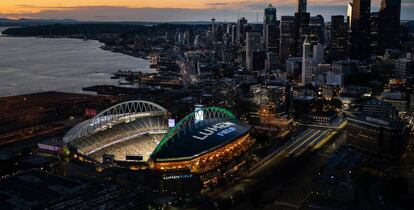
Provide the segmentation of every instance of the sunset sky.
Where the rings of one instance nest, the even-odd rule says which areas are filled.
[[[0,17],[15,18],[72,19],[98,21],[193,21],[208,20],[213,16],[222,22],[226,16],[228,21],[234,21],[237,17],[237,10],[243,16],[247,17],[251,22],[255,22],[259,12],[259,22],[262,18],[262,10],[268,3],[272,3],[278,10],[278,16],[283,15],[292,15],[296,8],[296,0],[280,0],[276,1],[248,0],[144,0],[0,0]],[[321,14],[327,18],[331,15],[336,14],[345,14],[348,0],[308,0],[308,9],[312,15]],[[402,0],[402,19],[414,19],[414,0]],[[372,0],[372,11],[378,10],[380,0]]]

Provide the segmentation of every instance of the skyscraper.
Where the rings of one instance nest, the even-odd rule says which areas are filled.
[[[371,4],[370,0],[353,0],[352,6],[351,29],[350,39],[351,49],[351,58],[359,60],[367,59],[369,56],[369,47],[370,43],[369,39],[370,35],[370,4]]]
[[[310,56],[310,49],[311,45],[306,36],[304,43],[303,42],[302,59],[302,86],[304,86],[311,83],[312,81],[312,60]]]
[[[347,6],[347,22],[348,30],[350,30],[352,23],[352,2],[349,2]]]
[[[238,45],[244,46],[245,41],[246,29],[247,23],[247,19],[243,17],[238,20],[237,30],[238,29],[236,34],[237,42]]]
[[[306,13],[307,11],[307,0],[298,0],[298,8],[297,12],[300,13]]]
[[[261,34],[258,32],[252,31],[250,31],[246,33],[246,70],[251,72],[252,71],[256,70],[255,68],[254,70],[253,59],[253,53],[256,52],[260,51],[261,47],[261,41],[260,43],[261,38]]]
[[[374,55],[376,55],[378,50],[378,43],[379,35],[378,37],[379,29],[379,12],[372,12],[370,16],[370,40],[369,38],[370,44],[370,53]]]
[[[274,70],[275,69],[279,66],[278,63],[279,65],[279,60],[278,53],[270,51],[266,53],[266,69],[270,71],[270,70]]]
[[[273,25],[276,24],[277,19],[276,14],[276,8],[274,8],[270,3],[264,10],[264,18],[263,23],[264,25],[273,24]]]
[[[331,39],[329,43],[329,57],[328,55],[329,60],[333,61],[334,60],[342,60],[346,58],[347,56],[346,48],[347,44],[346,37],[346,28],[344,20],[344,16],[340,15],[336,15],[338,16],[332,16],[331,19],[331,29],[330,36],[331,34]]]
[[[400,44],[399,42],[400,34],[400,24],[401,4],[401,0],[382,0],[380,9],[378,13],[378,32],[377,37],[378,35],[378,41],[376,53],[380,55],[384,55],[385,49],[398,49]]]
[[[310,18],[310,13],[306,12],[306,5],[307,1],[305,0],[298,0],[298,8],[296,13],[295,14],[295,28],[296,26],[295,33],[295,55],[299,57],[300,57],[302,53],[301,46],[307,34],[308,34],[309,28],[308,29]]]
[[[301,32],[301,36],[299,42],[299,43],[303,43],[306,37],[308,37],[308,41],[313,45],[320,43],[324,44],[325,42],[325,36],[324,31],[325,27],[324,18],[320,15],[316,15],[318,16],[314,16],[310,17],[309,22],[307,26],[302,28]],[[300,54],[302,54],[301,48],[298,48]]]
[[[313,65],[313,66],[317,66],[318,64],[322,64],[324,62],[325,50],[325,46],[320,43],[313,45],[312,61]]]
[[[263,34],[264,46],[267,51],[276,52],[278,52],[278,44],[279,46],[278,39],[278,35],[279,37],[278,30],[277,22],[276,9],[270,3],[267,8],[266,7],[264,11],[263,30]]]
[[[280,44],[279,53],[281,64],[285,64],[286,60],[290,57],[291,57],[295,56],[296,46],[296,25],[295,16],[283,16],[281,17],[280,26]]]

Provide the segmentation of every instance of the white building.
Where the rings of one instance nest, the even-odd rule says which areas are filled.
[[[304,86],[312,83],[312,59],[310,56],[310,42],[308,41],[308,37],[306,37],[304,42],[303,44],[302,63],[302,78],[301,85]]]

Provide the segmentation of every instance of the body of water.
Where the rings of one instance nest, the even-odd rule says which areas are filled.
[[[10,37],[0,36],[0,97],[5,96],[25,94],[46,91],[82,92],[82,87],[94,85],[117,84],[118,80],[110,80],[111,73],[115,72],[121,69],[126,70],[149,72],[149,64],[146,60],[122,54],[105,51],[99,48],[102,44],[97,41],[91,40],[86,41],[77,39],[71,39],[61,38],[57,39],[47,38],[23,37]]]

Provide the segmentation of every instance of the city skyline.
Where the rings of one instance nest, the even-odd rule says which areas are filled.
[[[17,1],[2,1],[0,4],[0,17],[16,19],[20,18],[43,19],[74,19],[82,21],[162,21],[198,21],[209,20],[213,15],[219,21],[228,21],[234,22],[238,16],[247,18],[252,22],[262,22],[263,17],[262,10],[270,3],[278,9],[278,17],[291,14],[297,10],[297,1],[292,0],[280,2],[278,1],[263,1],[259,0],[251,1],[231,0],[233,1],[208,0],[192,1],[182,0],[171,3],[167,1],[154,1],[150,2],[126,0],[116,1],[105,0],[101,1],[93,0],[64,2],[52,0],[43,0],[34,2],[25,0],[19,0]],[[312,14],[321,14],[326,19],[335,14],[345,15],[348,1],[317,0],[307,1],[308,11]],[[410,13],[414,8],[414,2],[410,0],[402,0],[401,19],[406,20],[414,19],[414,14]],[[380,4],[380,0],[372,0],[371,12],[378,11]]]

